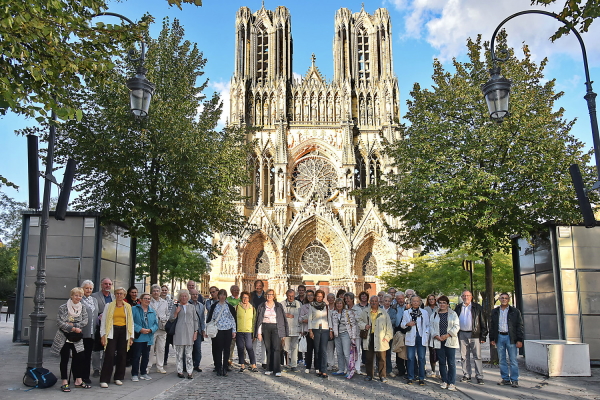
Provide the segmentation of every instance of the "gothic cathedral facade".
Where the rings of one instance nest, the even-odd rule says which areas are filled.
[[[302,79],[294,79],[292,72],[292,46],[291,17],[287,7],[279,6],[274,11],[266,10],[264,6],[253,14],[248,7],[239,8],[236,18],[235,70],[230,89],[230,125],[259,127],[248,137],[257,144],[248,159],[248,171],[253,184],[241,190],[247,201],[238,204],[238,211],[249,219],[248,229],[233,236],[219,236],[214,238],[222,254],[211,262],[210,285],[228,289],[230,285],[237,284],[244,290],[252,291],[255,279],[261,279],[282,298],[288,287],[296,288],[300,283],[333,293],[341,288],[356,294],[366,289],[373,294],[383,286],[378,276],[391,269],[394,261],[412,258],[412,250],[401,248],[391,241],[385,223],[395,226],[399,223],[378,211],[376,205],[352,195],[352,190],[376,184],[393,168],[382,151],[385,143],[400,140],[398,80],[393,72],[391,22],[387,9],[378,9],[372,15],[362,10],[356,13],[342,7],[335,15],[333,48],[334,72],[333,81],[326,81],[317,67],[314,55],[310,66]]]

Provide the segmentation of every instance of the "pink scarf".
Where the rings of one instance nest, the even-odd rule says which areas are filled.
[[[66,302],[67,306],[68,312],[71,317],[75,318],[80,316],[82,311],[82,303],[80,302],[76,304],[70,299]]]

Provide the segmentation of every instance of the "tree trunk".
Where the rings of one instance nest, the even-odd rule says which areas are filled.
[[[158,264],[159,248],[160,242],[158,228],[156,225],[152,225],[150,229],[150,250],[149,254],[150,270],[150,276],[151,284],[158,284]]]
[[[484,258],[485,272],[485,295],[483,303],[484,314],[489,327],[491,319],[491,313],[494,307],[494,300],[495,298],[493,285],[492,256],[492,251],[486,250],[483,254]],[[498,363],[498,355],[496,347],[490,345],[490,363]]]

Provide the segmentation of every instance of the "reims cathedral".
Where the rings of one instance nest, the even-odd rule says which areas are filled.
[[[253,290],[253,281],[260,278],[282,298],[288,288],[303,284],[333,292],[341,288],[358,293],[364,289],[374,294],[383,285],[377,277],[391,268],[391,262],[412,258],[412,250],[400,248],[390,240],[383,221],[394,227],[400,222],[379,212],[376,205],[349,194],[355,189],[378,184],[392,168],[388,159],[382,154],[385,143],[400,140],[399,121],[400,117],[398,83],[393,71],[391,23],[387,9],[378,9],[371,15],[363,9],[355,14],[343,7],[336,12],[333,27],[333,49],[334,75],[332,81],[326,81],[319,71],[314,55],[302,79],[293,78],[291,16],[286,7],[280,6],[271,12],[264,7],[253,13],[246,7],[239,8],[236,19],[235,71],[231,82],[229,124],[258,127],[247,139],[256,141],[256,147],[248,158],[248,171],[253,184],[241,190],[247,201],[238,204],[238,211],[249,218],[249,228],[232,236],[214,237],[215,243],[220,243],[222,255],[211,261],[210,285],[228,289],[230,285],[237,284],[244,290]]]

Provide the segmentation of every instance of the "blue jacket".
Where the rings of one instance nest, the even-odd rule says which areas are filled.
[[[155,311],[152,307],[148,307],[147,317],[147,321],[144,320],[144,311],[141,305],[137,305],[132,307],[132,311],[134,323],[134,331],[137,335],[142,329],[151,329],[151,333],[144,334],[140,334],[133,342],[146,342],[150,345],[152,345],[154,341],[154,334],[158,329],[158,320],[157,315]]]

